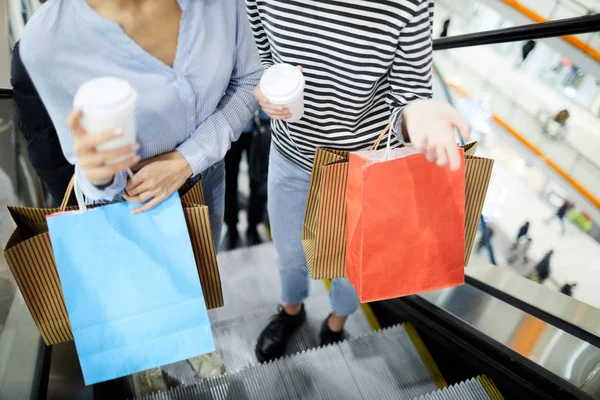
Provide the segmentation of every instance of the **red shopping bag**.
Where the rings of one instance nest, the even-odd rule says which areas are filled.
[[[409,147],[400,149],[350,153],[347,190],[346,231],[346,268],[347,276],[356,289],[361,302],[368,302],[399,297],[463,284],[465,252],[464,244],[465,202],[465,177],[464,162],[461,149],[461,167],[456,171],[440,167],[428,161],[424,155]]]

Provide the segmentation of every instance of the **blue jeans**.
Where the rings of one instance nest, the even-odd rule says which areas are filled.
[[[283,304],[297,304],[302,302],[309,296],[310,279],[302,242],[302,232],[310,180],[310,175],[291,163],[280,154],[275,147],[271,147],[268,180],[268,209],[271,231],[276,251],[277,263],[281,280],[282,300]],[[359,304],[358,295],[348,279],[333,279],[330,294],[330,303],[336,314],[340,316],[348,316],[355,312]]]

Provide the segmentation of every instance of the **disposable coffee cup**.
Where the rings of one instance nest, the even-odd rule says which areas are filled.
[[[260,87],[263,94],[272,104],[284,106],[290,110],[292,116],[285,121],[292,122],[297,122],[304,116],[304,96],[305,78],[301,71],[296,67],[289,64],[276,64],[270,68],[264,73],[260,83]]]
[[[97,151],[105,151],[129,145],[136,144],[136,122],[135,113],[137,98],[137,93],[126,80],[114,77],[101,77],[89,81],[80,86],[74,98],[74,107],[83,110],[82,123],[88,134],[94,134],[121,129],[123,134],[97,146]],[[131,157],[136,152],[109,161],[115,163]]]

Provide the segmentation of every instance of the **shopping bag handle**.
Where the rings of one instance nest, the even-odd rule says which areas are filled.
[[[371,150],[377,150],[377,149],[381,143],[381,142],[390,129],[391,127],[391,123],[388,123],[388,124],[385,128],[380,134],[375,143],[372,147]]]
[[[76,180],[75,175],[73,175],[66,189],[65,194],[61,203],[60,208],[60,212],[64,212],[67,208],[68,202],[73,191],[75,192],[76,199],[78,204],[79,210],[83,212],[87,211],[87,209],[82,191],[78,184]]]

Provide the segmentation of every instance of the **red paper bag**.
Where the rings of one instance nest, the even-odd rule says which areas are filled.
[[[429,162],[424,155],[411,148],[364,152],[350,154],[347,188],[346,233],[346,268],[347,276],[356,289],[361,302],[369,302],[409,295],[464,284],[464,258],[465,184],[464,160],[461,152],[461,167],[456,171],[439,167],[434,163]]]

